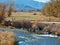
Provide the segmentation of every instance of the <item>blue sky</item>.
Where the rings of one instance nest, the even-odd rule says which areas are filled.
[[[49,0],[35,0],[33,1],[44,2],[45,3],[51,1]],[[5,0],[0,0],[0,2],[3,1],[7,1]]]
[[[35,0],[33,1],[44,2],[45,3],[51,1],[49,0]]]

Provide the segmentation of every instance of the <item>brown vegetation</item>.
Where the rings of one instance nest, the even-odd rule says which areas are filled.
[[[5,4],[4,3],[0,3],[0,23],[3,19],[4,20],[5,8]]]
[[[44,15],[52,16],[59,17],[60,17],[60,0],[51,0],[51,2],[47,3],[42,12]]]
[[[44,30],[50,34],[53,33],[51,34],[59,35],[60,37],[60,26],[57,26],[59,25],[52,23],[54,24],[51,24],[45,27]]]
[[[12,9],[10,5],[7,11],[6,12],[6,7],[5,3],[0,3],[0,21],[1,23],[3,19],[4,20],[6,16],[10,16],[11,14]]]
[[[35,30],[39,31],[37,30],[42,31],[43,30],[46,25],[47,24],[39,23],[37,22],[39,21],[35,21],[33,24],[31,21],[27,20],[23,20],[21,21],[13,22],[12,25],[13,27],[18,28],[23,28],[23,30],[26,29],[26,30],[35,32]],[[7,24],[7,23],[6,22],[6,24]]]
[[[40,23],[37,22],[39,21],[36,21],[32,23],[31,21],[27,20],[20,20],[22,21],[13,22],[9,21],[5,21],[4,25],[5,23],[5,26],[11,26],[16,28],[20,28],[18,29],[23,28],[24,31],[25,29],[30,32],[34,32],[38,31],[39,34],[41,32],[39,31],[44,31],[49,33],[47,34],[51,34],[51,33],[56,35],[60,35],[60,26],[59,25],[54,23],[50,24]]]
[[[35,15],[37,15],[37,13],[32,14]]]
[[[60,19],[56,17],[52,16],[48,16],[44,15],[40,12],[30,12],[32,13],[26,12],[15,12],[17,13],[12,12],[12,15],[10,17],[6,17],[5,20],[16,21],[27,20],[31,20],[32,21],[37,20],[43,22],[60,22]],[[36,13],[36,15],[32,15],[35,13]]]
[[[0,31],[0,45],[14,45],[15,39],[13,32],[9,32],[5,31],[7,32]]]

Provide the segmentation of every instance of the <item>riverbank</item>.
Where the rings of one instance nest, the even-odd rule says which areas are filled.
[[[46,32],[42,34],[38,34],[33,32],[26,31],[28,30],[19,29],[13,28],[15,29],[4,28],[0,28],[0,31],[6,31],[17,32],[23,32],[35,35],[41,36],[45,36],[56,37],[60,37],[58,36],[53,34],[49,34]]]

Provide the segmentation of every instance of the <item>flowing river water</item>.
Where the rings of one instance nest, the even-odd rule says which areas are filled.
[[[18,45],[60,45],[60,37],[52,35],[44,34],[45,35],[32,34],[24,30],[20,29],[12,29],[4,28],[0,28],[0,30],[6,31],[10,31],[14,32],[17,42],[18,40]]]

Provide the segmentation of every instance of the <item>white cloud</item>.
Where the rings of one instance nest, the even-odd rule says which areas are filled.
[[[45,3],[51,1],[49,0],[35,0],[33,1],[44,2]]]

